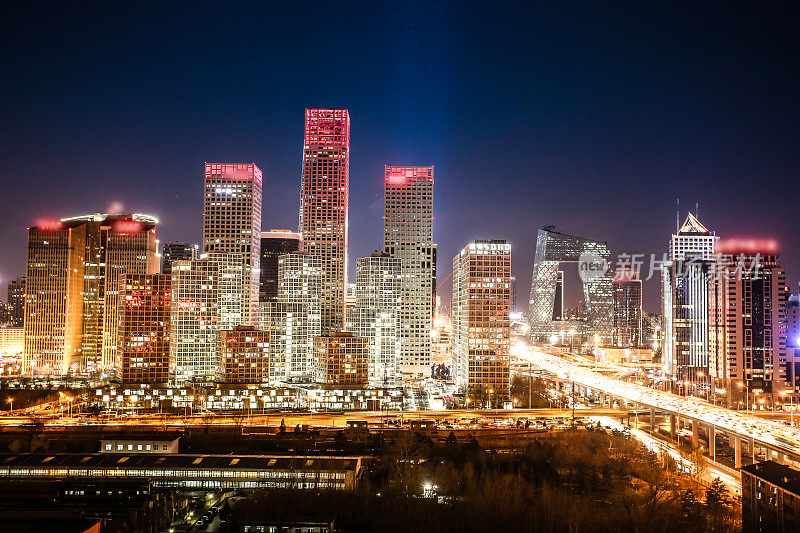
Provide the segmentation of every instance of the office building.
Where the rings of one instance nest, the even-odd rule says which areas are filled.
[[[278,291],[277,302],[261,302],[261,329],[271,333],[270,379],[273,383],[282,381],[299,382],[312,382],[314,375],[313,359],[314,355],[314,338],[322,334],[321,313],[321,304],[324,287],[324,272],[321,258],[302,252],[296,252],[280,256],[278,263]]]
[[[197,258],[198,246],[196,245],[180,241],[171,241],[163,246],[162,255],[162,263],[161,272],[166,275],[171,276],[172,270],[172,262],[179,260],[192,260]]]
[[[453,294],[452,315],[454,339],[453,344],[453,373],[456,386],[481,402],[497,403],[507,399],[510,385],[510,322],[509,315],[511,308],[511,245],[502,239],[474,240],[453,258]]]
[[[642,281],[635,269],[618,269],[612,283],[612,289],[614,306],[613,311],[613,345],[617,347],[630,348],[636,348],[643,345],[643,320],[642,297]]]
[[[431,331],[435,298],[436,247],[433,243],[433,204],[434,166],[419,167],[385,166],[384,245],[384,251],[400,261],[402,307],[401,312],[401,368],[404,378],[425,378],[431,375]]]
[[[13,358],[17,358],[22,355],[24,348],[24,330],[22,327],[0,326],[0,359]]]
[[[553,336],[561,334],[565,328],[565,319],[581,317],[581,321],[570,324],[570,330],[574,328],[580,337],[592,338],[596,335],[600,343],[607,345],[612,342],[613,330],[613,314],[612,275],[609,267],[611,256],[610,250],[606,242],[592,240],[556,231],[554,225],[539,228],[532,272],[532,279],[529,303],[530,337],[533,341],[546,342]],[[559,274],[559,266],[563,263],[576,263],[579,269],[585,302],[585,313],[579,312],[571,313],[563,307],[563,273]]]
[[[120,215],[94,214],[43,224],[29,229],[26,283],[25,332],[25,370],[36,375],[96,375],[113,373],[116,363],[117,334],[120,280],[123,274],[151,274],[157,271],[156,219],[145,215]]]
[[[238,254],[242,256],[244,267],[242,282],[241,297],[244,307],[243,323],[237,325],[258,325],[259,264],[260,256],[262,199],[262,171],[254,164],[231,164],[205,163],[203,235],[203,253],[217,253]]]
[[[325,333],[343,328],[344,321],[345,284],[347,280],[347,273],[349,165],[350,119],[347,109],[306,109],[303,159],[300,223],[303,250],[312,256],[321,259],[324,276],[322,299],[322,328]]]
[[[25,277],[19,277],[8,282],[7,303],[10,321],[10,326],[15,327],[22,327],[23,325],[25,306]]]
[[[167,384],[175,369],[170,350],[170,322],[172,298],[171,289],[171,277],[164,274],[126,274],[121,278],[118,342],[118,377],[123,384]]]
[[[236,384],[260,384],[269,382],[269,332],[259,330],[252,326],[237,326],[232,331],[220,331],[220,349],[223,367],[223,379],[225,383]]]
[[[369,339],[354,336],[351,332],[335,332],[330,335],[317,337],[314,340],[314,373],[316,382],[327,385],[348,386],[366,386],[368,379]]]
[[[277,302],[278,286],[278,261],[280,256],[300,250],[301,246],[301,234],[287,230],[276,229],[261,233],[260,258],[259,302]]]
[[[369,385],[377,387],[392,387],[400,385],[403,379],[400,370],[401,289],[400,276],[400,260],[385,253],[377,253],[357,260],[357,280],[353,306],[348,312],[348,329],[358,337],[367,339],[369,343]]]
[[[771,460],[743,466],[741,470],[742,494],[742,530],[747,533],[753,532],[788,533],[800,530],[800,471]]]
[[[727,397],[733,403],[759,405],[760,399],[767,403],[781,400],[780,394],[785,391],[793,373],[787,366],[786,307],[787,289],[785,271],[778,261],[778,246],[774,241],[761,241],[728,239],[718,242],[719,261],[708,281],[709,301],[709,376],[713,385],[721,386],[728,392]]]
[[[705,382],[709,371],[709,310],[708,277],[715,264],[715,250],[718,237],[704,226],[693,214],[689,213],[684,223],[671,238],[668,257],[662,266],[663,332],[664,338],[663,357],[666,374],[673,378],[677,385],[683,388],[696,386],[700,382]],[[694,385],[685,385],[686,380]]]
[[[172,278],[172,295],[170,337],[171,359],[175,361],[176,368],[175,377],[176,383],[217,381],[221,379],[223,370],[218,344],[221,331],[230,330],[242,324],[244,311],[242,285],[243,271],[245,267],[241,254],[208,253],[201,255],[200,259],[189,261],[178,260],[173,263]]]

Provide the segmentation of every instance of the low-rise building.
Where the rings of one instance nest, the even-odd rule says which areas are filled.
[[[124,435],[109,436],[101,439],[100,444],[100,453],[133,454],[177,454],[179,450],[179,446],[180,436],[176,434],[163,435],[157,436],[152,435],[136,436],[128,434]]]
[[[741,467],[742,485],[742,520],[744,532],[767,532],[786,533],[800,531],[800,471],[771,460]]]
[[[363,457],[243,455],[136,454],[126,451],[125,453],[105,454],[12,454],[0,455],[0,482],[40,480],[44,481],[75,480],[93,481],[137,477],[149,479],[153,486],[199,489],[238,489],[275,488],[345,490],[355,490],[362,474]]]
[[[269,346],[270,334],[266,331],[261,331],[252,326],[237,326],[231,331],[220,331],[220,347],[223,369],[223,379],[226,383],[239,384],[254,384],[267,383],[269,379]]]
[[[328,336],[316,337],[314,341],[314,352],[315,380],[319,383],[331,385],[358,385],[365,386],[368,380],[369,343],[368,339],[354,336],[351,332],[335,332]]]

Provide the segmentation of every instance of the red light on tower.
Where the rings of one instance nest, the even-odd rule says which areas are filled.
[[[63,223],[59,220],[53,220],[45,219],[37,221],[36,226],[38,229],[46,231],[57,231],[63,229]]]
[[[120,220],[116,221],[112,224],[112,231],[115,233],[139,233],[142,229],[142,224],[137,221]]]
[[[778,241],[773,239],[741,238],[721,239],[717,245],[717,252],[724,254],[754,254],[759,253],[769,255],[777,255],[780,251],[780,246]]]

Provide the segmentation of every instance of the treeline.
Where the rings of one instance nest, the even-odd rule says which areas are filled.
[[[337,530],[358,532],[387,531],[476,532],[480,531],[567,532],[737,532],[739,525],[738,511],[721,482],[707,490],[698,488],[674,472],[670,461],[648,452],[635,441],[621,434],[598,431],[570,431],[559,435],[535,440],[521,453],[499,453],[483,449],[474,441],[459,445],[453,438],[439,444],[419,434],[397,441],[385,450],[357,492],[349,493],[286,491],[263,491],[241,502],[240,516],[262,515],[279,517],[298,516],[335,521]],[[421,497],[427,484],[442,500]]]

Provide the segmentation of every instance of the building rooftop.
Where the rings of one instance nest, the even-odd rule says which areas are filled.
[[[145,469],[213,469],[240,470],[344,471],[360,469],[362,457],[354,456],[343,457],[321,456],[276,456],[254,455],[212,455],[190,454],[123,454],[96,453],[68,454],[0,454],[0,468],[12,467],[17,468],[67,467]]]
[[[800,496],[800,471],[774,461],[769,460],[741,467],[741,470],[747,472],[752,475],[782,488],[782,489]]]

